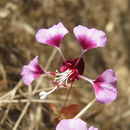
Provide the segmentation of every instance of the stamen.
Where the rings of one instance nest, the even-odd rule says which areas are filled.
[[[48,92],[42,91],[39,93],[40,99],[45,99],[47,96],[48,95],[55,91],[58,87],[56,85],[56,87],[49,91]]]
[[[60,77],[56,77],[54,80],[54,82],[57,82],[59,84],[57,85],[62,85],[64,82],[66,86],[68,83],[68,79],[72,73],[72,70],[69,70],[69,69],[61,73],[58,73],[58,71],[56,71],[57,73],[55,75]]]

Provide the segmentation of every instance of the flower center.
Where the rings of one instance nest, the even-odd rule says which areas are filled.
[[[64,73],[65,72],[68,70],[72,72],[71,73],[68,78],[70,79],[67,79],[71,82],[72,82],[79,79],[79,75],[82,75],[84,70],[85,65],[84,64],[83,58],[79,58],[81,57],[77,58],[76,58],[72,60],[67,60],[65,63],[64,61],[60,68],[60,71]]]
[[[69,77],[71,76],[72,72],[72,70],[68,69],[67,70],[61,73],[60,74],[57,70],[55,75],[57,76],[54,80],[54,82],[58,83],[59,87],[61,85],[66,85],[67,87]]]

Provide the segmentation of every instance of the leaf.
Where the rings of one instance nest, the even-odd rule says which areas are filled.
[[[66,118],[72,118],[77,114],[78,114],[80,110],[80,106],[77,104],[72,104],[68,106],[63,108],[61,111],[61,115],[63,119]]]

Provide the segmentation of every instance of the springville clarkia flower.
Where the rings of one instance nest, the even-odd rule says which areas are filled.
[[[60,121],[56,127],[56,130],[98,130],[98,128],[93,127],[93,126],[89,128],[87,124],[87,123],[80,119],[64,119]]]
[[[117,90],[116,85],[117,81],[114,70],[110,69],[105,70],[98,78],[94,79],[90,79],[84,76],[83,75],[85,64],[83,58],[84,53],[88,50],[93,49],[91,48],[104,47],[106,44],[106,39],[107,41],[106,35],[104,32],[93,28],[92,29],[79,25],[74,28],[73,31],[77,40],[78,40],[80,45],[82,49],[82,52],[80,56],[74,59],[70,60],[66,60],[60,48],[61,42],[64,37],[68,32],[68,31],[61,22],[56,25],[53,26],[48,29],[40,29],[36,34],[36,40],[41,43],[49,45],[55,47],[59,52],[63,60],[63,62],[60,67],[58,72],[58,69],[54,72],[47,72],[40,67],[38,60],[38,56],[35,57],[28,65],[24,65],[23,68],[22,73],[21,73],[24,83],[27,85],[31,84],[33,80],[44,74],[47,74],[55,76],[53,82],[55,86],[51,91],[47,92],[42,91],[39,95],[41,99],[45,99],[47,95],[48,95],[54,91],[62,85],[64,86],[68,86],[68,81],[73,82],[77,80],[82,79],[86,80],[92,84],[96,97],[97,101],[104,104],[107,103],[111,102],[115,100],[117,96]]]

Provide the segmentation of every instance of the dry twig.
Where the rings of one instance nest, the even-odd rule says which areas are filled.
[[[96,99],[94,98],[91,102],[84,107],[74,118],[77,119],[75,118],[79,118],[84,115],[87,110],[95,103]]]

